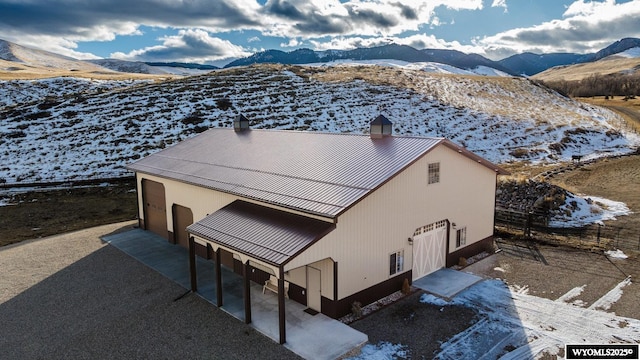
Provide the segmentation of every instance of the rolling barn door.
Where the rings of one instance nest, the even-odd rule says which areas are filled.
[[[446,246],[447,222],[445,220],[424,226],[416,230],[413,237],[413,280],[417,279],[446,266]]]
[[[143,179],[142,182],[142,190],[144,205],[144,222],[146,230],[148,230],[161,236],[166,239],[168,235],[165,193],[164,185],[154,181]]]

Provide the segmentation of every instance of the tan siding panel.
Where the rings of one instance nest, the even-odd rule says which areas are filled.
[[[435,148],[425,156],[350,209],[338,218],[337,228],[331,233],[289,264],[292,268],[329,257],[338,262],[339,271],[338,298],[343,298],[381,282],[389,279],[389,254],[404,249],[404,271],[412,269],[412,248],[408,241],[416,228],[441,220],[448,219],[468,227],[467,245],[493,235],[493,213],[496,172],[449,148],[440,146]],[[427,185],[427,169],[430,162],[440,162],[441,179],[439,184]],[[449,251],[456,250],[450,244]]]

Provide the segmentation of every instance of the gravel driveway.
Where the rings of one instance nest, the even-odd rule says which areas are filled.
[[[176,301],[186,290],[118,250],[101,242],[100,237],[129,224],[120,223],[38,240],[32,240],[0,248],[0,321],[2,332],[0,339],[0,359],[115,359],[183,358],[198,359],[298,359],[296,355],[197,296],[189,294]]]

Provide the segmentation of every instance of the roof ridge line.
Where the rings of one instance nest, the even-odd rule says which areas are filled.
[[[176,157],[168,156],[157,153],[156,156],[161,157],[168,159],[181,161],[185,161],[193,163],[232,169],[255,172],[258,173],[284,177],[293,179],[311,181],[317,183],[333,185],[350,188],[350,189],[365,190],[371,190],[370,188],[350,185],[320,180],[302,177],[261,170],[240,167],[236,167],[228,165],[213,164],[204,162],[191,160],[187,160]]]

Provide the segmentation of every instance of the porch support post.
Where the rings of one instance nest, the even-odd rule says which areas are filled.
[[[188,245],[189,251],[189,261],[190,275],[191,291],[196,293],[197,289],[197,280],[196,265],[195,242],[193,236],[190,236]]]
[[[243,273],[244,287],[243,292],[245,312],[245,324],[249,324],[252,322],[251,317],[251,310],[250,287],[250,267],[248,259],[243,268]]]
[[[216,271],[216,297],[217,295],[216,303],[218,307],[223,307],[222,281],[222,277],[221,258],[221,248],[218,248],[215,253],[216,255],[215,261]]]
[[[278,300],[279,322],[279,343],[283,345],[286,341],[286,334],[285,311],[285,298],[284,293],[285,289],[284,284],[284,272],[282,267],[279,268],[278,289]]]

